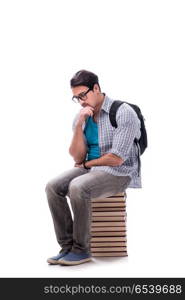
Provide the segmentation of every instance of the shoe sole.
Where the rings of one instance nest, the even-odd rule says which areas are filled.
[[[60,263],[56,260],[53,260],[49,258],[48,260],[47,258],[47,261],[49,264],[56,265]]]
[[[58,264],[65,265],[76,265],[81,264],[87,262],[91,260],[91,258],[87,258],[79,261],[70,261],[60,260],[59,259]]]

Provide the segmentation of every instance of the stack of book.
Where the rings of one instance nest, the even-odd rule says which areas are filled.
[[[126,193],[121,194],[117,194],[113,196],[100,198],[96,198],[92,199],[92,208],[91,231],[91,252],[93,257],[102,256],[127,256],[127,250],[126,227]]]

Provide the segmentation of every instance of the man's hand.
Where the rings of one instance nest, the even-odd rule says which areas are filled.
[[[84,168],[84,167],[82,163],[75,163],[74,167]]]
[[[78,125],[82,125],[89,116],[91,116],[92,117],[94,112],[94,108],[88,105],[80,110],[79,118],[76,124],[76,125],[80,124]]]

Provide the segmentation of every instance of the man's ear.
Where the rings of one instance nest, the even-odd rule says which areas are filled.
[[[100,90],[98,84],[94,84],[93,90],[97,91],[98,93]]]

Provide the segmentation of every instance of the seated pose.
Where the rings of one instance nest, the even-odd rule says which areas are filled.
[[[72,99],[81,105],[81,109],[75,117],[73,123],[73,137],[68,151],[74,160],[74,166],[48,182],[45,189],[51,214],[53,221],[57,240],[61,248],[60,252],[55,256],[48,258],[47,262],[51,264],[72,265],[80,264],[91,260],[90,242],[91,236],[90,232],[91,220],[91,198],[106,197],[124,192],[128,187],[133,188],[141,188],[141,179],[140,168],[138,168],[138,151],[137,146],[134,142],[135,138],[139,139],[141,134],[140,125],[140,121],[132,107],[126,103],[121,104],[117,111],[116,116],[117,128],[112,126],[109,118],[110,106],[115,101],[101,91],[97,74],[85,70],[81,70],[76,73],[71,80],[70,83],[73,96]],[[70,200],[73,215],[73,219],[66,195]]]

